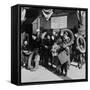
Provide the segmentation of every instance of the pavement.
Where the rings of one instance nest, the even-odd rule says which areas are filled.
[[[42,66],[38,66],[40,67],[35,71],[26,70],[25,68],[21,68],[21,82],[25,83],[26,82],[36,82],[40,81],[38,82],[47,81],[55,81],[68,80],[81,79],[85,79],[85,73],[86,75],[85,69],[86,71],[85,65],[85,63],[81,69],[80,69],[77,67],[73,65],[70,65],[67,75],[68,76],[61,76],[55,73],[53,72],[55,71],[49,70],[46,68]]]

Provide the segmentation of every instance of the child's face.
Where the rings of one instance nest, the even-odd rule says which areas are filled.
[[[23,43],[26,45],[29,43],[26,41]]]
[[[50,39],[50,36],[48,34],[47,38]]]

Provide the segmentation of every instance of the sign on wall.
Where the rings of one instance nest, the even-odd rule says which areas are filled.
[[[56,29],[67,28],[67,16],[62,16],[58,17],[52,17],[51,20],[51,27],[52,29]]]

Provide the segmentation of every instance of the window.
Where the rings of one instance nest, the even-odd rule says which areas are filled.
[[[36,30],[39,29],[40,29],[40,18],[36,18],[33,22],[32,25],[33,23],[33,33],[36,33]]]

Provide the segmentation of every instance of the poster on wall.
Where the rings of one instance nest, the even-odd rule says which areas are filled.
[[[57,17],[52,17],[51,20],[51,28],[54,29],[58,29],[67,28],[67,16],[61,16]]]

